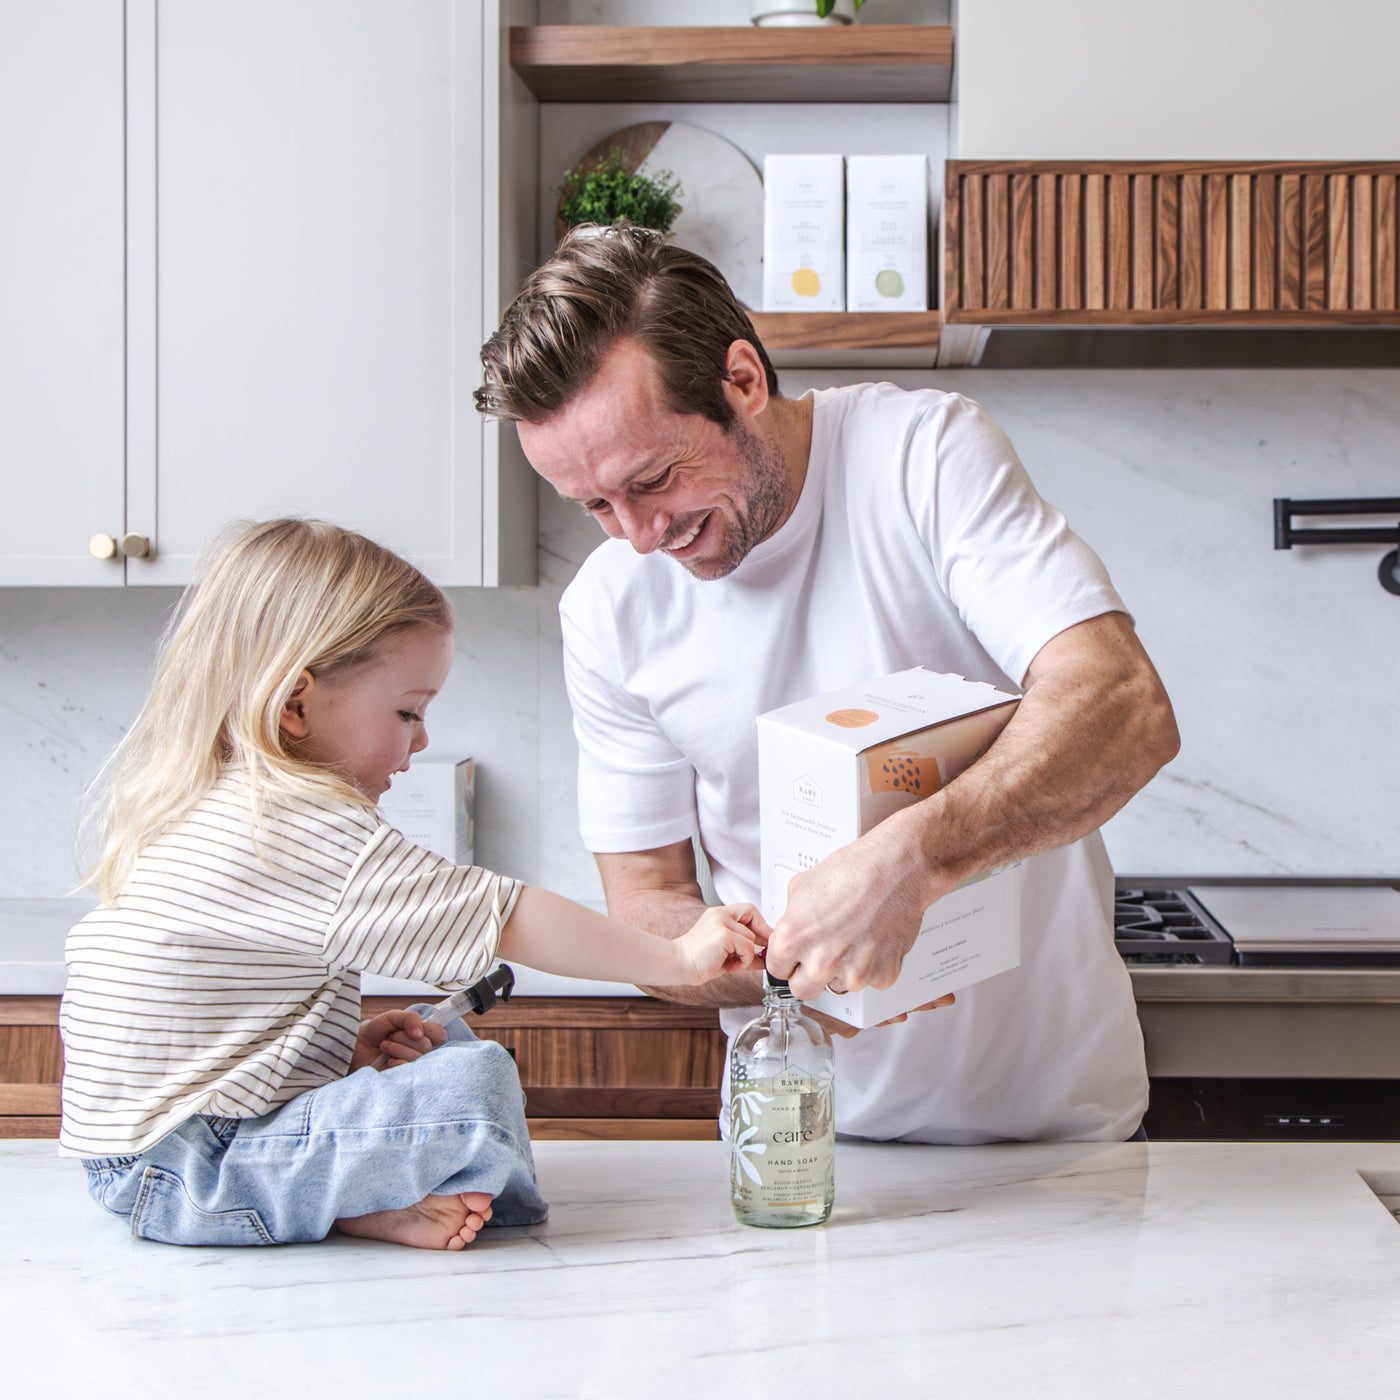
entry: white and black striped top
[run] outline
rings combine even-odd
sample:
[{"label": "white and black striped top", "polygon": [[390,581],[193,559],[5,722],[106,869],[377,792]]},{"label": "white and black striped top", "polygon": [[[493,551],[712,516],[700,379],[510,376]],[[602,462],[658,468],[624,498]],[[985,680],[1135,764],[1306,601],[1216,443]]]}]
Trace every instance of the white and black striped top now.
[{"label": "white and black striped top", "polygon": [[97,908],[73,928],[67,941],[67,984],[60,1020],[65,1052],[60,1153],[85,1157],[139,1154],[194,1114],[253,1118],[346,1073],[359,1023],[359,974],[367,971],[457,990],[482,976],[494,959],[500,930],[523,885],[477,867],[458,867],[410,843],[375,812],[332,800],[276,799],[254,825],[250,790],[241,775],[227,774],[178,826],[142,851],[116,908]]}]

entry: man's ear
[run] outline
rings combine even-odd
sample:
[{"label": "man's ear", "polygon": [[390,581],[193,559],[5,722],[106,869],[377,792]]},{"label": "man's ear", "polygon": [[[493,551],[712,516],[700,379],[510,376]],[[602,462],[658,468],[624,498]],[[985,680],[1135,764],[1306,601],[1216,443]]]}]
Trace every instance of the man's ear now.
[{"label": "man's ear", "polygon": [[303,669],[279,715],[279,729],[286,738],[293,740],[304,740],[309,734],[309,724],[306,711],[306,702],[315,686],[315,679],[309,671]]},{"label": "man's ear", "polygon": [[724,384],[724,392],[736,411],[751,418],[761,413],[767,405],[769,397],[766,373],[757,351],[749,341],[737,340],[731,343],[726,358],[727,379]]}]

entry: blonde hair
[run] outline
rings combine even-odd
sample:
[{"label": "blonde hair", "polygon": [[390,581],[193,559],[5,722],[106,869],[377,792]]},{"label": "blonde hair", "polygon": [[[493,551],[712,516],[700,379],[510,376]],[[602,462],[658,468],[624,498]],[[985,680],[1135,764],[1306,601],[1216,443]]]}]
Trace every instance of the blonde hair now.
[{"label": "blonde hair", "polygon": [[337,797],[369,807],[369,799],[327,770],[293,755],[280,729],[280,714],[303,670],[323,680],[373,661],[389,640],[419,626],[451,632],[452,611],[442,592],[407,561],[358,534],[322,521],[284,518],[244,527],[214,551],[201,577],[185,593],[163,639],[149,695],[131,730],[110,756],[88,793],[82,830],[96,851],[84,878],[108,905],[114,904],[140,850],[186,815],[226,769],[241,770],[249,780],[258,806],[272,793]]}]

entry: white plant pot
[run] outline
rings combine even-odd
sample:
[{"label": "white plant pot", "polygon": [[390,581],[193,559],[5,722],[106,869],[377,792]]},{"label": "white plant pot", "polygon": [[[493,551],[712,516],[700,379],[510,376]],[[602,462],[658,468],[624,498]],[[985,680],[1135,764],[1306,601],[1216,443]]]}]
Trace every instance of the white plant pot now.
[{"label": "white plant pot", "polygon": [[750,0],[751,22],[759,26],[776,26],[845,25],[854,22],[855,12],[853,0],[837,0],[830,15],[818,18],[816,0]]}]

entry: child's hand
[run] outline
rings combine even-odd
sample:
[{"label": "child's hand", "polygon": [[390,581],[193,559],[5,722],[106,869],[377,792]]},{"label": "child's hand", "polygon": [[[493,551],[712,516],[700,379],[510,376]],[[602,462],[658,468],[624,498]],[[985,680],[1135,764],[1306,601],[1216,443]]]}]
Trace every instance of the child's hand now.
[{"label": "child's hand", "polygon": [[424,1022],[418,1013],[406,1009],[388,1011],[361,1022],[350,1063],[351,1072],[370,1065],[383,1053],[388,1056],[388,1068],[407,1063],[422,1056],[444,1041],[446,1036],[445,1028],[434,1022]]},{"label": "child's hand", "polygon": [[761,952],[771,930],[755,906],[747,903],[708,908],[690,930],[675,941],[682,954],[689,974],[683,983],[692,985],[704,982],[722,974],[748,970],[761,965]]}]

